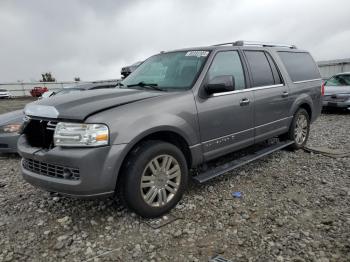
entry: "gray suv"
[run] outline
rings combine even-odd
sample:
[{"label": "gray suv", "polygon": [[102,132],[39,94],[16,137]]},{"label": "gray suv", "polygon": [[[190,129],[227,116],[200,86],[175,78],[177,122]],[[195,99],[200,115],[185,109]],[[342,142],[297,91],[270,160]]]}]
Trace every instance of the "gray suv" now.
[{"label": "gray suv", "polygon": [[[196,48],[189,48],[156,54],[145,61],[127,78],[120,83],[120,89],[86,91],[73,96],[59,96],[29,104],[25,109],[26,118],[18,144],[18,150],[22,157],[21,166],[24,179],[30,183],[45,190],[78,197],[119,196],[125,205],[143,217],[157,217],[169,211],[180,199],[186,187],[191,167],[203,170],[207,162],[274,137],[280,137],[282,145],[260,152],[261,156],[287,145],[295,149],[303,147],[308,139],[310,123],[318,117],[322,108],[321,95],[322,80],[316,64],[310,54],[293,46],[239,41],[235,42]],[[202,182],[257,158],[254,154],[250,158],[246,156],[243,162],[226,163],[210,172],[206,171],[193,178]]]}]

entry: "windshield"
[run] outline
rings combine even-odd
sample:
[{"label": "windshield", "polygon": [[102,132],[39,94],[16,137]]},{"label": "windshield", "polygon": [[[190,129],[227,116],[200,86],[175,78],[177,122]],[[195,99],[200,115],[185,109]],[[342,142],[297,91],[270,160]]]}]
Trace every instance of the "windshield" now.
[{"label": "windshield", "polygon": [[202,67],[210,51],[180,51],[178,52],[163,53],[151,57],[143,63],[131,74],[127,78],[121,82],[124,87],[144,87],[149,86],[158,87],[158,89],[166,90],[168,89],[183,90],[191,88],[193,83]]},{"label": "windshield", "polygon": [[343,75],[337,75],[332,77],[328,80],[327,80],[325,85],[328,86],[350,86],[350,74],[345,74]]}]

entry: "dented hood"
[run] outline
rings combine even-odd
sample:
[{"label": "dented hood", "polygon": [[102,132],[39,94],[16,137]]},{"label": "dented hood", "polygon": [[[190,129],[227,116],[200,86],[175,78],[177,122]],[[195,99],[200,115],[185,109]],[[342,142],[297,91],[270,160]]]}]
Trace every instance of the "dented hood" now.
[{"label": "dented hood", "polygon": [[25,112],[26,116],[49,118],[76,120],[83,121],[89,116],[93,114],[107,109],[124,105],[162,95],[165,92],[139,90],[133,89],[122,89],[116,88],[114,89],[109,89],[91,90],[82,92],[72,93],[64,95],[56,96],[44,100],[40,100],[29,104],[25,107]]}]

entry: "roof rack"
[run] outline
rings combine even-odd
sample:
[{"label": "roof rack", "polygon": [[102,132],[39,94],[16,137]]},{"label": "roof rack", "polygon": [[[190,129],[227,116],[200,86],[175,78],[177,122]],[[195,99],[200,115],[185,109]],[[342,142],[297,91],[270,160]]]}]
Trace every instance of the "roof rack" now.
[{"label": "roof rack", "polygon": [[281,44],[266,42],[248,41],[239,40],[239,41],[223,43],[219,44],[215,44],[214,46],[232,45],[233,46],[253,46],[270,47],[281,47],[294,49],[298,48],[295,45]]}]

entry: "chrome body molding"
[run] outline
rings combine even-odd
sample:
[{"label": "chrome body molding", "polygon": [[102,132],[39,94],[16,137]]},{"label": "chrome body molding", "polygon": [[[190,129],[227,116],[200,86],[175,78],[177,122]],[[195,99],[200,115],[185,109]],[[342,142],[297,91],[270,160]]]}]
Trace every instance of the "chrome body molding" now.
[{"label": "chrome body molding", "polygon": [[313,79],[307,80],[297,81],[293,82],[294,84],[303,83],[317,81],[323,80],[320,78],[316,78],[318,79]]},{"label": "chrome body molding", "polygon": [[272,85],[256,87],[246,89],[231,91],[227,92],[217,93],[212,94],[212,97],[215,97],[220,96],[233,94],[238,93],[242,93],[252,91],[266,89],[274,88],[279,87],[285,86],[282,84],[278,84],[276,85]]},{"label": "chrome body molding", "polygon": [[[255,127],[244,130],[230,134],[217,138],[209,140],[203,142],[201,143],[205,146],[209,146],[214,143],[218,144],[225,142],[230,141],[234,139],[236,135],[252,130],[265,126],[273,124],[278,122],[287,120],[293,118],[293,116],[289,116],[287,117],[270,122],[262,125],[255,126]],[[200,144],[195,145],[196,146]],[[192,147],[194,147],[193,145]]]}]

